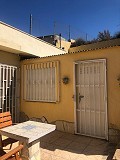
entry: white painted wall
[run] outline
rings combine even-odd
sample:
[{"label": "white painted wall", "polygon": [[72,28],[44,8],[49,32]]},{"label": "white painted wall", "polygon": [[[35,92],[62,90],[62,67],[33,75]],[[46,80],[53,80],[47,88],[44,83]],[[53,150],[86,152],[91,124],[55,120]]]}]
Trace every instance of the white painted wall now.
[{"label": "white painted wall", "polygon": [[2,50],[14,53],[28,54],[37,56],[42,57],[44,57],[54,55],[64,54],[66,52],[48,43],[38,39],[37,38],[19,30],[6,24],[2,22],[0,22],[0,50]]}]

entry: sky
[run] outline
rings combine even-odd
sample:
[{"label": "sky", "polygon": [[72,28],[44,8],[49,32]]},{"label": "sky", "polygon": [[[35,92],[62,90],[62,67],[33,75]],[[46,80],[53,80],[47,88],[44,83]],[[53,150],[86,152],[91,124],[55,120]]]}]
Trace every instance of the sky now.
[{"label": "sky", "polygon": [[0,21],[2,21],[19,29],[28,33],[29,33],[30,21],[30,14],[32,14],[32,35],[37,36],[41,36],[53,34],[55,32],[56,34],[60,34],[67,39],[68,39],[69,31],[69,25],[70,27],[70,38],[75,39],[80,37],[85,39],[86,35],[88,40],[90,39],[90,40],[97,37],[98,32],[102,32],[104,30],[109,30],[111,34],[112,35],[118,31],[120,31],[120,0],[0,0]]}]

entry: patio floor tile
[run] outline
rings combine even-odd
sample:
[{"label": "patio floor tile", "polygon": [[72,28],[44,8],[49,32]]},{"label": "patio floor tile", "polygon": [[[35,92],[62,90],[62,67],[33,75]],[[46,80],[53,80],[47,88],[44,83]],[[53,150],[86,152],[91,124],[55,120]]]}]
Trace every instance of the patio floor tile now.
[{"label": "patio floor tile", "polygon": [[109,143],[105,140],[102,140],[94,138],[92,139],[91,140],[91,141],[89,145],[92,146],[99,146],[100,145],[107,144]]},{"label": "patio floor tile", "polygon": [[[112,154],[113,156],[115,146],[107,142],[107,141],[94,138],[87,137],[85,136],[75,135],[59,132],[58,134],[58,131],[55,135],[58,138],[52,142],[48,139],[49,140],[47,144],[49,145],[43,144],[43,147],[41,142],[41,148],[43,148],[44,155],[45,153],[48,158],[49,156],[48,160],[112,160]],[[43,158],[42,156],[42,160],[46,160],[46,159],[45,155]],[[48,138],[52,137],[54,136],[48,136],[50,137]],[[49,143],[50,141],[51,143]]]},{"label": "patio floor tile", "polygon": [[87,145],[92,141],[92,138],[85,136],[76,135],[77,138],[73,141],[80,143],[83,143]]},{"label": "patio floor tile", "polygon": [[61,159],[72,160],[76,160],[76,159],[78,156],[79,155],[73,152],[70,152],[65,150],[61,150],[58,155],[57,153],[57,156],[61,157]]},{"label": "patio floor tile", "polygon": [[72,141],[73,140],[69,140],[65,138],[60,138],[58,139],[54,142],[51,144],[55,143],[53,144],[59,146],[63,147],[67,147]]},{"label": "patio floor tile", "polygon": [[63,138],[73,141],[77,141],[77,140],[79,136],[67,133],[66,133],[62,135],[62,139]]},{"label": "patio floor tile", "polygon": [[[90,138],[85,136],[75,135],[70,134],[57,131],[56,131],[47,135],[40,139],[41,149],[41,159],[44,160],[112,160],[113,154],[114,156],[115,148],[116,146],[113,144],[107,142],[107,141],[94,138]],[[6,146],[6,151],[9,151],[9,146]],[[14,145],[11,147],[13,148],[16,146]],[[17,142],[16,145],[18,145]]]},{"label": "patio floor tile", "polygon": [[73,141],[72,143],[68,145],[66,149],[69,150],[70,150],[76,153],[80,153],[79,154],[83,152],[83,151],[86,147],[86,144],[82,143],[75,142]]},{"label": "patio floor tile", "polygon": [[64,135],[64,133],[62,132],[55,131],[51,133],[46,135],[47,136],[43,136],[41,139],[41,142],[44,142],[51,143],[55,141]]},{"label": "patio floor tile", "polygon": [[75,160],[89,160],[89,157],[85,156],[87,155],[81,154],[77,157],[77,159]]}]

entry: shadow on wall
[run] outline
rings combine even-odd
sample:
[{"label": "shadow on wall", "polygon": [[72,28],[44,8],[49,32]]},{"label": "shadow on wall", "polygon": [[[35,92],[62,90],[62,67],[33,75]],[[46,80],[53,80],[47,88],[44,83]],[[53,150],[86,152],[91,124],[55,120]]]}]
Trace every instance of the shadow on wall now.
[{"label": "shadow on wall", "polygon": [[24,122],[29,120],[38,122],[47,123],[48,123],[48,121],[43,115],[41,118],[37,118],[35,117],[29,118],[24,112],[20,112],[19,122]]},{"label": "shadow on wall", "polygon": [[[55,124],[56,125],[56,129],[59,131],[65,132],[69,133],[74,134],[74,123],[72,122],[70,122],[62,120],[58,120],[51,122],[51,124]],[[29,120],[31,120],[44,123],[49,123],[46,117],[44,116],[43,116],[39,118],[34,117],[30,118],[23,112],[20,112],[20,116],[19,121],[22,122]]]}]

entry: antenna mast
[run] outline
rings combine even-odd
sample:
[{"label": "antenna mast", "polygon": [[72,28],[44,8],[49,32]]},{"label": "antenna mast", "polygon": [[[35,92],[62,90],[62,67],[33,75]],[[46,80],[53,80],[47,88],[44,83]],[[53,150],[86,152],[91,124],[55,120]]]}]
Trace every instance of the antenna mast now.
[{"label": "antenna mast", "polygon": [[71,37],[71,33],[70,26],[69,24],[69,36],[68,41],[70,41]]},{"label": "antenna mast", "polygon": [[56,28],[56,21],[54,21],[54,24],[53,33],[55,36]]},{"label": "antenna mast", "polygon": [[29,33],[32,34],[32,14],[30,14],[30,29]]},{"label": "antenna mast", "polygon": [[88,34],[86,32],[86,43],[88,40]]}]

